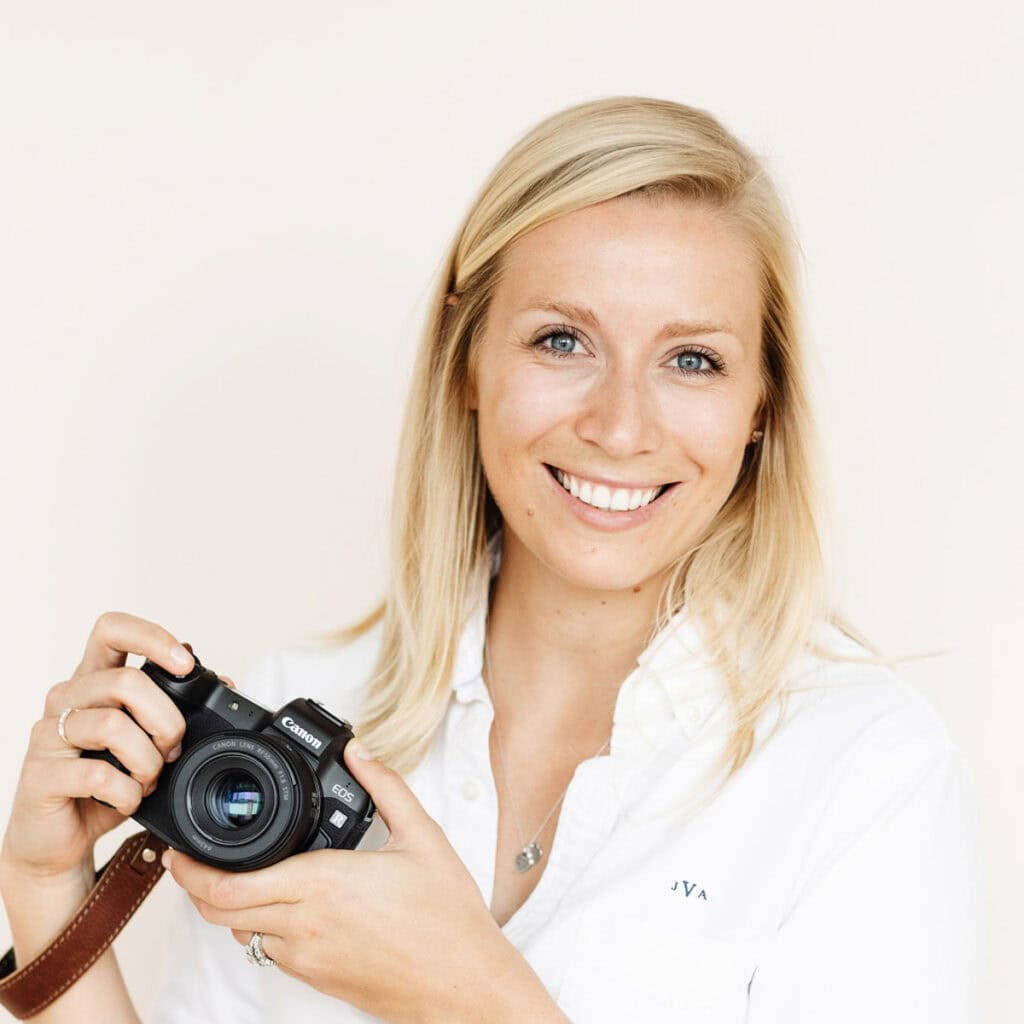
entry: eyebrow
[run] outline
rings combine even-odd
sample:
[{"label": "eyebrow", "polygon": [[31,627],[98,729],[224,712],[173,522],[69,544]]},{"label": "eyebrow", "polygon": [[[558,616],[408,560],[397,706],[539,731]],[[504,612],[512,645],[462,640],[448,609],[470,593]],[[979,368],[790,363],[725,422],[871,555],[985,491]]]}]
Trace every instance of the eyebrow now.
[{"label": "eyebrow", "polygon": [[[600,323],[595,313],[587,306],[550,298],[545,296],[531,298],[520,312],[543,311],[555,312],[568,319],[579,321],[594,330],[600,330]],[[728,322],[720,324],[710,320],[672,320],[663,325],[656,340],[660,341],[676,337],[689,337],[706,334],[724,333],[737,337]]]}]

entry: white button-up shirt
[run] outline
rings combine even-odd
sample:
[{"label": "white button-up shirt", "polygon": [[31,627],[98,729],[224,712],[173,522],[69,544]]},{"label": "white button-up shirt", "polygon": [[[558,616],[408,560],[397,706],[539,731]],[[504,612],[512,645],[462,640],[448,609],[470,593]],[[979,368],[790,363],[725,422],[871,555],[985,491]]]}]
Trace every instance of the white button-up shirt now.
[{"label": "white button-up shirt", "polygon": [[[701,780],[728,731],[727,705],[718,675],[703,657],[696,630],[682,612],[648,647],[618,693],[609,754],[582,762],[572,777],[540,882],[503,929],[574,1024],[625,1022],[697,1024],[889,1024],[974,1024],[981,1016],[982,890],[973,778],[933,707],[890,669],[805,657],[790,678],[793,692],[785,716],[766,715],[749,761],[710,804]],[[461,635],[448,711],[423,762],[405,779],[428,813],[439,822],[490,906],[499,809],[488,749],[493,708],[480,672],[486,609],[482,601]],[[276,970],[252,967],[228,930],[205,923],[181,895],[156,1020],[161,1024],[303,1020],[344,1024],[375,1019]],[[274,709],[296,696],[312,697],[343,718],[356,719],[380,639],[380,624],[348,647],[331,651],[289,647],[267,657],[242,690]],[[818,638],[839,652],[866,653],[832,626],[822,625]],[[378,816],[360,849],[378,849],[388,835]]]}]

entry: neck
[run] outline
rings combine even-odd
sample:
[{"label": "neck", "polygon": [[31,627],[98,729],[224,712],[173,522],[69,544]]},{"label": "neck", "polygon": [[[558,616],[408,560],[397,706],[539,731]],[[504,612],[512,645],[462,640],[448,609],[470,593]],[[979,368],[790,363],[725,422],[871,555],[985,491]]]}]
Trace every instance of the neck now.
[{"label": "neck", "polygon": [[596,720],[605,720],[613,708],[618,690],[648,642],[655,619],[662,580],[656,578],[625,590],[594,590],[580,587],[554,574],[506,531],[502,540],[501,569],[492,587],[487,629],[488,682],[499,690],[496,699],[504,716],[511,716],[518,707],[533,722],[540,716],[552,723],[575,721],[591,712]]}]

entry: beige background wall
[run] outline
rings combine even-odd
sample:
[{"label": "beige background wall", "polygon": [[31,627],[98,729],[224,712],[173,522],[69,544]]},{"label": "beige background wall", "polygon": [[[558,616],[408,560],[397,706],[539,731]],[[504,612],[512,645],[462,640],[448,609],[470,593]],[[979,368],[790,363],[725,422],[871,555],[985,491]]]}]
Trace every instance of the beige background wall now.
[{"label": "beige background wall", "polygon": [[[377,595],[385,562],[384,527],[399,417],[426,289],[446,242],[487,170],[525,128],[569,102],[618,93],[650,94],[706,107],[763,153],[791,204],[803,245],[809,309],[833,481],[838,577],[847,614],[888,651],[947,650],[904,671],[934,702],[974,765],[983,817],[991,927],[989,1021],[1022,1019],[1012,938],[1024,918],[1020,670],[1009,646],[1022,624],[1020,263],[1022,153],[1012,105],[1022,20],[1011,3],[911,3],[692,5],[673,3],[359,4],[345,3],[5,3],[0,6],[0,440],[4,496],[0,508],[0,680],[0,822],[5,822],[27,736],[47,687],[72,672],[96,615],[120,608],[160,622],[194,645],[208,664],[239,679],[269,647],[359,615]],[[133,992],[148,1007],[150,967],[163,945],[168,882],[119,943]]]}]

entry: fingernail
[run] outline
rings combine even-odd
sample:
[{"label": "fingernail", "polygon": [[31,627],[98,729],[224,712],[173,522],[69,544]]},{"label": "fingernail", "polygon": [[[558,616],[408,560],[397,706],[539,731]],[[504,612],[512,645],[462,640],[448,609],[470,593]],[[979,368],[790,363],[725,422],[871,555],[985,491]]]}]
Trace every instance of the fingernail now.
[{"label": "fingernail", "polygon": [[357,739],[354,738],[348,742],[357,757],[366,761],[373,760],[375,755]]},{"label": "fingernail", "polygon": [[157,783],[154,781],[145,789],[144,793],[144,797],[149,797],[155,791]]},{"label": "fingernail", "polygon": [[185,668],[191,663],[192,659],[188,651],[182,645],[176,645],[169,651],[169,657],[178,667]]},{"label": "fingernail", "polygon": [[171,762],[177,759],[182,754],[182,747],[180,743],[169,751],[166,757],[166,762]]},{"label": "fingernail", "polygon": [[165,850],[161,857],[161,863],[165,869],[169,869],[171,865],[171,850]]}]

